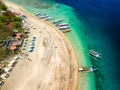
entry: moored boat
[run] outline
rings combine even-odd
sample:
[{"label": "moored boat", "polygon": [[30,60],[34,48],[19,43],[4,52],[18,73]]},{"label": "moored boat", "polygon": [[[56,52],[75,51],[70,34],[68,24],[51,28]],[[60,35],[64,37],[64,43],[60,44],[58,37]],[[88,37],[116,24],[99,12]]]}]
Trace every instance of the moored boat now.
[{"label": "moored boat", "polygon": [[63,26],[58,28],[61,30],[69,29],[69,27],[67,26]]},{"label": "moored boat", "polygon": [[48,17],[46,18],[44,19],[46,20],[50,20],[54,17]]},{"label": "moored boat", "polygon": [[36,13],[35,16],[41,15],[41,13]]},{"label": "moored boat", "polygon": [[62,19],[57,19],[59,20],[55,20],[53,23],[55,24],[60,22],[64,20]]},{"label": "moored boat", "polygon": [[49,15],[47,15],[42,15],[37,17],[40,19],[49,17],[47,16]]},{"label": "moored boat", "polygon": [[72,31],[70,30],[64,30],[63,33],[66,33]]},{"label": "moored boat", "polygon": [[89,54],[97,58],[101,58],[101,55],[97,52],[93,50],[89,50]]},{"label": "moored boat", "polygon": [[58,24],[56,25],[62,27],[63,26],[67,26],[69,24],[67,23],[60,23],[62,24]]},{"label": "moored boat", "polygon": [[83,68],[79,68],[78,71],[81,72],[92,72],[97,70],[97,68],[94,68],[90,67],[92,68],[84,67]]}]

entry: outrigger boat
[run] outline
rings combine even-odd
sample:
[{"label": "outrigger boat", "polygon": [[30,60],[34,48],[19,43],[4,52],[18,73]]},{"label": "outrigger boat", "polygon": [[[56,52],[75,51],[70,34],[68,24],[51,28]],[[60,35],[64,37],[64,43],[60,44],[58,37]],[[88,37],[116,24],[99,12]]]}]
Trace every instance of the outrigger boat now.
[{"label": "outrigger boat", "polygon": [[69,29],[69,27],[67,26],[63,26],[58,28],[61,30]]},{"label": "outrigger boat", "polygon": [[41,13],[36,13],[35,16],[41,15]]},{"label": "outrigger boat", "polygon": [[39,19],[46,18],[49,16],[47,15],[42,15],[37,17],[39,17]]},{"label": "outrigger boat", "polygon": [[53,23],[55,24],[60,22],[64,20],[62,19],[57,19],[59,20],[55,20]]},{"label": "outrigger boat", "polygon": [[81,72],[93,72],[97,70],[97,68],[94,68],[90,67],[92,68],[85,67],[83,68],[79,68],[78,71]]},{"label": "outrigger boat", "polygon": [[49,17],[45,18],[45,20],[49,20],[53,18],[54,17]]},{"label": "outrigger boat", "polygon": [[64,30],[63,33],[66,33],[72,31],[70,30]]},{"label": "outrigger boat", "polygon": [[101,58],[101,55],[97,52],[93,50],[89,50],[89,54],[97,58]]},{"label": "outrigger boat", "polygon": [[62,24],[58,24],[56,25],[62,27],[63,26],[67,26],[69,24],[67,23],[60,23]]}]

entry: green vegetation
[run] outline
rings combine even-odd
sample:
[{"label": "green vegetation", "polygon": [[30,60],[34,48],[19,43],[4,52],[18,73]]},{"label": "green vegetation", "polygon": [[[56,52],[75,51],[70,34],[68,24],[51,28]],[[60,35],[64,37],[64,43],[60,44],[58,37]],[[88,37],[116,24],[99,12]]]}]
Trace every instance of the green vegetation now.
[{"label": "green vegetation", "polygon": [[1,0],[0,2],[0,10],[7,10],[7,8],[2,2]]},{"label": "green vegetation", "polygon": [[19,31],[17,32],[22,32],[23,31],[22,24],[22,20],[13,13],[11,11],[7,10],[7,8],[0,0],[0,59],[6,57],[8,54],[9,56],[10,50],[3,45],[5,39],[6,40],[14,37],[11,36],[15,33],[14,32],[13,30],[15,29]]}]

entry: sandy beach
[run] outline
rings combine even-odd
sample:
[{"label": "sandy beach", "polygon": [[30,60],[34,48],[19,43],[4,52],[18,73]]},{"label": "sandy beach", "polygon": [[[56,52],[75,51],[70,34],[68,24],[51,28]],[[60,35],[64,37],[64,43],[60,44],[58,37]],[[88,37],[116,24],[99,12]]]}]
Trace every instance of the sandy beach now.
[{"label": "sandy beach", "polygon": [[5,85],[0,89],[3,90],[76,90],[77,88],[77,70],[78,68],[77,63],[77,59],[75,55],[74,51],[68,40],[64,35],[63,33],[58,30],[59,29],[49,22],[42,20],[40,20],[36,17],[22,8],[22,6],[17,5],[13,3],[5,1],[3,1],[8,7],[9,8],[13,10],[18,12],[18,10],[22,14],[27,16],[26,23],[28,23],[29,24],[30,32],[27,45],[29,46],[31,39],[32,35],[36,37],[35,44],[35,48],[33,52],[29,53],[28,52],[28,50],[27,50],[21,52],[24,53],[28,54],[28,56],[29,57],[21,57],[18,62],[14,69],[10,74],[10,76],[9,78],[5,80]]}]

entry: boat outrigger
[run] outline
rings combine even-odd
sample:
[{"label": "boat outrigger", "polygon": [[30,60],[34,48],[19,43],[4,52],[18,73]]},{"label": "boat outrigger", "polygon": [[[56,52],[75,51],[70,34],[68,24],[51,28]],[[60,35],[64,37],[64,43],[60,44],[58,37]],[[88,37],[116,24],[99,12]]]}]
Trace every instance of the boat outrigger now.
[{"label": "boat outrigger", "polygon": [[89,50],[89,54],[97,58],[101,58],[101,55],[97,52],[93,50]]},{"label": "boat outrigger", "polygon": [[78,71],[81,72],[93,72],[97,70],[97,68],[94,68],[90,67],[92,68],[84,67],[83,68],[79,68]]}]

